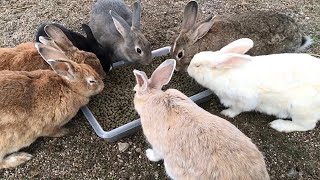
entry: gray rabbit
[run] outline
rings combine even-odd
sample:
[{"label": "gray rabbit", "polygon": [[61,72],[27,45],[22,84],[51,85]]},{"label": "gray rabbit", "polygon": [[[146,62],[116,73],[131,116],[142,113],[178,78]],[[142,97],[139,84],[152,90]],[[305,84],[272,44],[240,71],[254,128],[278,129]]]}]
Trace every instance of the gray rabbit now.
[{"label": "gray rabbit", "polygon": [[122,60],[132,62],[137,62],[141,64],[145,65],[150,63],[152,58],[150,42],[144,36],[141,31],[140,24],[141,8],[139,0],[133,3],[133,12],[129,9],[127,5],[121,0],[98,0],[93,6],[90,13],[90,21],[89,26],[90,26],[95,37],[99,43],[107,49],[111,48],[113,51],[112,62],[116,62]]}]

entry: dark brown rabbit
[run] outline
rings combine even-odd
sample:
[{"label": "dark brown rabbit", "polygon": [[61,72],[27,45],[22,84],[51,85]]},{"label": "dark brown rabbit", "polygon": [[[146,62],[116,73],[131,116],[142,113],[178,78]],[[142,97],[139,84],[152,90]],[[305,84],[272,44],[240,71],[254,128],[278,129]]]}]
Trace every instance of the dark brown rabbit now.
[{"label": "dark brown rabbit", "polygon": [[299,28],[299,27],[293,19],[286,15],[271,11],[255,11],[232,15],[221,15],[205,19],[196,23],[197,18],[198,4],[194,1],[190,1],[185,7],[183,20],[179,36],[175,40],[171,50],[171,54],[173,58],[177,60],[177,65],[176,70],[185,69],[189,64],[192,58],[196,53],[209,50],[214,51],[218,50],[237,39],[244,38],[250,38],[255,42],[255,46],[247,53],[254,56],[289,52],[298,52],[302,51],[311,45],[312,41],[309,37],[303,36]]},{"label": "dark brown rabbit", "polygon": [[24,71],[0,71],[0,146],[0,168],[9,168],[17,166],[30,159],[32,155],[22,152],[16,152],[22,148],[28,146],[40,136],[60,137],[64,135],[69,131],[61,126],[65,124],[78,112],[80,108],[88,103],[90,97],[97,94],[103,90],[104,85],[100,77],[91,66],[84,64],[78,64],[65,58],[65,56],[53,55],[49,47],[39,43],[37,48],[41,54],[46,60],[53,70],[38,70],[30,72]]}]

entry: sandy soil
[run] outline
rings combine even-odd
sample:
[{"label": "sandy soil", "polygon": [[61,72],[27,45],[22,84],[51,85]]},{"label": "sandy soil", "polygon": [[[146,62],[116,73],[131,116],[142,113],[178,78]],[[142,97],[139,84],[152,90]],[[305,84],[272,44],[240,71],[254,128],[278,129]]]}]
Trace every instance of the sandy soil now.
[{"label": "sandy soil", "polygon": [[[34,158],[25,164],[13,169],[5,170],[0,170],[0,177],[4,179],[109,179],[166,179],[162,162],[157,163],[149,162],[143,153],[148,146],[141,132],[115,143],[109,143],[96,136],[81,112],[66,126],[72,130],[68,136],[61,138],[40,138],[29,147],[22,150],[34,154]],[[269,173],[272,179],[320,179],[320,130],[319,126],[311,132],[279,133],[268,127],[268,123],[272,121],[275,117],[268,116],[257,113],[244,113],[233,119],[228,119],[254,141],[265,156]],[[36,28],[43,22],[59,22],[81,33],[80,24],[88,22],[91,5],[95,2],[94,0],[70,1],[58,0],[0,0],[0,47],[12,47],[22,42],[33,41]],[[297,20],[306,35],[311,35],[315,42],[309,51],[313,53],[320,53],[320,0],[245,0],[246,4],[241,5],[241,0],[205,0],[199,1],[201,18],[214,14],[235,13],[260,9],[270,9],[279,11],[289,15]],[[105,129],[109,130],[132,120],[138,117],[134,110],[132,102],[134,81],[132,71],[135,67],[146,71],[149,76],[158,64],[167,57],[156,59],[152,66],[144,67],[133,65],[114,70],[105,81],[105,90],[99,95],[93,98],[89,105],[95,115]],[[143,11],[142,16],[142,22],[143,30],[154,49],[169,45],[177,35],[182,18],[183,9],[188,0],[176,1],[142,0]],[[186,74],[176,72],[169,88],[176,88],[189,95],[199,92],[202,88],[189,78]],[[205,109],[217,115],[224,109],[215,96],[211,100],[201,105]],[[119,150],[119,145],[129,146],[123,152]],[[133,0],[127,0],[127,4],[131,4]]]}]

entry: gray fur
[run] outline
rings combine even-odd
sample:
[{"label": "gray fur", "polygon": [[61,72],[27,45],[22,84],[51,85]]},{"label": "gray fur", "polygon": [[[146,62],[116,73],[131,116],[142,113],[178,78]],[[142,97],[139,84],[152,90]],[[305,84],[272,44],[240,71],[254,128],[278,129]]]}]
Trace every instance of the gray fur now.
[{"label": "gray fur", "polygon": [[[152,58],[150,42],[145,38],[140,29],[140,23],[141,9],[139,0],[132,5],[134,12],[132,12],[126,4],[121,0],[98,0],[93,6],[91,10],[90,17],[90,21],[89,26],[90,26],[95,37],[100,44],[106,48],[110,48],[113,50],[113,54],[112,61],[115,62],[122,60],[133,62],[137,62],[143,64],[149,64]],[[118,24],[118,28],[122,29],[124,33],[120,34],[115,25],[116,22]],[[141,49],[142,53],[140,55],[137,51],[137,47]]]}]

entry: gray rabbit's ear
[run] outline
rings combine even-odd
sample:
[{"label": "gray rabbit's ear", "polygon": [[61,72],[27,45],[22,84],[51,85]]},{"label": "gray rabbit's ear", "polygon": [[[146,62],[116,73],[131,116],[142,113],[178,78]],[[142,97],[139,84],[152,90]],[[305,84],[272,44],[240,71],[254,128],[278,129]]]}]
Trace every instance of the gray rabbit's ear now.
[{"label": "gray rabbit's ear", "polygon": [[132,26],[135,27],[135,28],[140,30],[140,25],[141,13],[141,9],[140,0],[137,0],[137,1],[133,3],[133,11],[132,22]]},{"label": "gray rabbit's ear", "polygon": [[200,39],[207,34],[208,31],[210,30],[214,23],[214,17],[210,17],[205,20],[197,23],[192,29],[193,30],[189,32],[190,34],[189,39],[190,39],[192,43],[194,43]]},{"label": "gray rabbit's ear", "polygon": [[184,15],[181,27],[181,32],[189,32],[187,31],[191,30],[195,23],[197,18],[198,6],[197,2],[193,1],[190,1],[186,6],[184,10]]},{"label": "gray rabbit's ear", "polygon": [[120,16],[116,13],[114,11],[110,10],[109,12],[112,18],[116,28],[120,34],[121,34],[123,38],[127,37],[129,34],[131,29],[127,22]]},{"label": "gray rabbit's ear", "polygon": [[152,74],[150,78],[150,85],[149,85],[151,88],[160,89],[165,85],[169,83],[171,79],[176,65],[176,61],[173,59],[168,59],[159,65],[157,68]]}]

